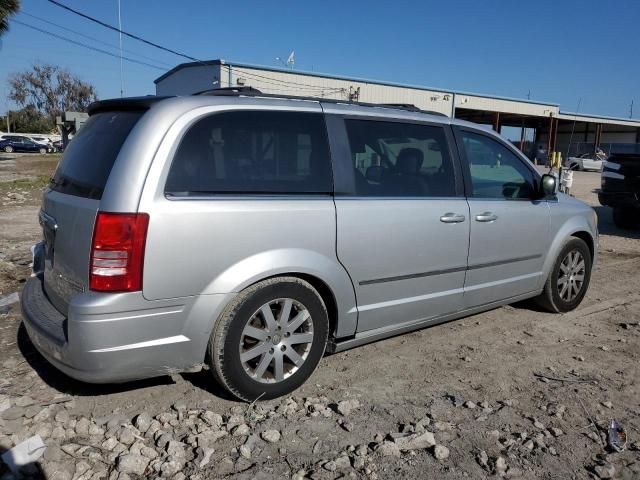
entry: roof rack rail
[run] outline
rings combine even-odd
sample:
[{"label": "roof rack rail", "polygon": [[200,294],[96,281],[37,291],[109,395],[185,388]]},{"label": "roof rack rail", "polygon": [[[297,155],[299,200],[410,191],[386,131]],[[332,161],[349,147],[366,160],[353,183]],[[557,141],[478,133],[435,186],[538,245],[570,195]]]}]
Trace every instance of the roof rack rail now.
[{"label": "roof rack rail", "polygon": [[260,90],[250,86],[241,86],[239,87],[227,87],[211,89],[195,93],[194,95],[225,96],[258,96],[268,98],[275,98],[314,101],[326,103],[355,105],[368,107],[398,109],[412,112],[428,114],[438,116],[449,117],[442,112],[423,110],[413,104],[393,103],[374,103],[362,102],[350,100],[334,99],[322,97],[305,96],[301,96],[282,94],[270,94],[261,92]]},{"label": "roof rack rail", "polygon": [[210,89],[198,92],[193,94],[194,95],[228,96],[251,95],[263,95],[260,90],[250,86],[241,86],[239,87],[226,87]]}]

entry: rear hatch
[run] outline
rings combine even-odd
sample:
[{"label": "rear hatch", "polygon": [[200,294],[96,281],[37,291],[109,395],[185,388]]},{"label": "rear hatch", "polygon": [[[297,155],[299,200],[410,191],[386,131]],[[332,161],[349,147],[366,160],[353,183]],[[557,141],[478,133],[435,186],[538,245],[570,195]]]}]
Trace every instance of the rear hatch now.
[{"label": "rear hatch", "polygon": [[127,137],[143,113],[139,111],[102,111],[91,116],[69,144],[58,166],[44,195],[39,219],[42,226],[46,253],[44,275],[44,286],[45,292],[55,307],[66,316],[69,302],[74,294],[88,290],[90,254],[94,225],[104,188],[119,152]]},{"label": "rear hatch", "polygon": [[640,193],[640,154],[612,154],[604,164],[602,175],[602,191],[608,193],[621,192]]}]

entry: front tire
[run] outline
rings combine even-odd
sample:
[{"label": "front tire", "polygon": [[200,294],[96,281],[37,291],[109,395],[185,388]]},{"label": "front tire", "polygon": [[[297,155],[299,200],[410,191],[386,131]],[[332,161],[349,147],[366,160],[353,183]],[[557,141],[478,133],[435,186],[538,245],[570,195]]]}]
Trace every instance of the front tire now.
[{"label": "front tire", "polygon": [[39,153],[43,155],[47,153],[47,149],[45,148],[40,148],[39,151]]},{"label": "front tire", "polygon": [[271,399],[290,393],[304,383],[313,372],[324,354],[329,330],[326,306],[318,293],[307,281],[294,277],[280,277],[262,281],[242,291],[229,305],[218,320],[210,339],[208,349],[210,366],[215,379],[232,394],[242,400]]},{"label": "front tire", "polygon": [[540,306],[553,313],[563,313],[573,310],[581,303],[589,286],[592,263],[591,253],[586,243],[581,238],[571,237],[564,245],[555,261],[542,293],[536,300]]}]

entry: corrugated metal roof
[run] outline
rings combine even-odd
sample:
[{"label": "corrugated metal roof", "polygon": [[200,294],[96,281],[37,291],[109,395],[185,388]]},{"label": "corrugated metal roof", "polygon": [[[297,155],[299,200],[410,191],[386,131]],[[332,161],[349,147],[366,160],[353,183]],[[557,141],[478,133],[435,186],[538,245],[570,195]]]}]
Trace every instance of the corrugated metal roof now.
[{"label": "corrugated metal roof", "polygon": [[200,66],[221,65],[227,65],[232,67],[258,69],[260,70],[299,75],[367,83],[381,85],[422,90],[434,91],[459,95],[465,95],[504,100],[551,106],[559,106],[558,104],[549,102],[543,102],[525,99],[461,91],[456,91],[449,89],[385,81],[380,80],[329,74],[318,72],[313,72],[298,70],[293,70],[276,67],[234,62],[230,62],[221,59],[199,62],[189,62],[180,64],[170,70],[161,76],[154,80],[156,84],[177,71],[187,68]]}]

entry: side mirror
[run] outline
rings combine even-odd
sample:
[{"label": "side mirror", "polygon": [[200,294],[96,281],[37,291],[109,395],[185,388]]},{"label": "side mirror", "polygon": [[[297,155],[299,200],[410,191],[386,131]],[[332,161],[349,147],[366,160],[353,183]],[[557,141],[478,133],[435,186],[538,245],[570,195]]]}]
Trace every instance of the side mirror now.
[{"label": "side mirror", "polygon": [[555,176],[548,174],[544,174],[541,179],[540,184],[540,191],[543,198],[551,197],[556,194],[557,186],[557,180]]}]

